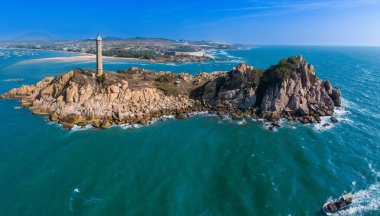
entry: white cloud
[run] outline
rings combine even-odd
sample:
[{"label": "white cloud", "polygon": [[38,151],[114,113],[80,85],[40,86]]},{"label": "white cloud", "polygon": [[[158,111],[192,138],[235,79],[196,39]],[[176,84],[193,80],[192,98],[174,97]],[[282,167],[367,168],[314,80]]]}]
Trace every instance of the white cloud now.
[{"label": "white cloud", "polygon": [[339,0],[335,0],[329,1],[324,0],[320,1],[281,1],[261,3],[261,1],[252,1],[252,6],[236,8],[230,8],[208,11],[213,13],[222,12],[247,11],[256,11],[274,10],[278,9],[301,10],[314,10],[332,8],[353,8],[362,6],[375,5],[380,4],[380,0],[353,0],[349,1]]}]

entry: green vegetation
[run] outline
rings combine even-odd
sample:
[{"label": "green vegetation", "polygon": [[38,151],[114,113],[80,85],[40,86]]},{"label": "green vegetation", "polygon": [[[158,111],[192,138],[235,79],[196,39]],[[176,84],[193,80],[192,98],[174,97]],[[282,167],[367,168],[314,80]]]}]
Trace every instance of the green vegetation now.
[{"label": "green vegetation", "polygon": [[172,51],[183,52],[193,52],[197,51],[196,49],[190,46],[179,46],[173,49],[169,49],[168,51]]},{"label": "green vegetation", "polygon": [[59,97],[62,93],[63,92],[62,89],[58,89],[56,93],[55,94],[55,98]]},{"label": "green vegetation", "polygon": [[282,59],[277,65],[272,66],[268,69],[266,71],[266,79],[276,79],[285,80],[289,78],[292,74],[294,71],[298,72],[296,65],[299,60],[299,57],[293,56],[286,59]]},{"label": "green vegetation", "polygon": [[155,79],[155,81],[162,83],[171,83],[175,82],[176,78],[177,77],[173,77],[171,74],[165,74]]},{"label": "green vegetation", "polygon": [[178,87],[173,84],[167,83],[163,82],[165,83],[158,83],[157,85],[158,89],[162,90],[165,94],[165,95],[170,96],[175,96],[175,97],[179,95]]},{"label": "green vegetation", "polygon": [[106,78],[105,74],[103,73],[102,75],[96,78],[96,79],[99,84],[103,84],[105,82]]},{"label": "green vegetation", "polygon": [[134,50],[128,49],[128,50],[113,48],[115,49],[105,50],[101,53],[105,56],[122,57],[131,58],[150,59],[155,59],[157,56],[155,52],[148,50]]},{"label": "green vegetation", "polygon": [[157,86],[158,89],[162,90],[165,94],[165,95],[172,96],[178,96],[179,94],[178,88],[174,83],[177,79],[176,77],[171,75],[172,74],[164,74],[164,75],[159,77],[155,79]]}]

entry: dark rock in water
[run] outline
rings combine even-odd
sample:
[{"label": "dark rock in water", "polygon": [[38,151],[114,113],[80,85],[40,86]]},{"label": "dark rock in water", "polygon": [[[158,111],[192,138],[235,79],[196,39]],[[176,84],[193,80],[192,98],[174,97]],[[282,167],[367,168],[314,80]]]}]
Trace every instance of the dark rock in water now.
[{"label": "dark rock in water", "polygon": [[330,119],[331,122],[336,123],[340,121],[334,116],[333,115]]},{"label": "dark rock in water", "polygon": [[330,126],[330,124],[328,123],[326,123],[321,126],[326,127]]},{"label": "dark rock in water", "polygon": [[233,113],[232,116],[233,121],[234,120],[238,120],[239,121],[244,119],[244,116],[240,113]]},{"label": "dark rock in water", "polygon": [[301,119],[300,117],[300,122],[304,124],[306,124],[310,123],[309,119],[306,117],[302,117]]},{"label": "dark rock in water", "polygon": [[304,116],[300,118],[300,122],[304,124],[311,123],[316,123],[317,121],[315,117],[313,116]]},{"label": "dark rock in water", "polygon": [[186,118],[186,114],[184,113],[177,113],[176,118],[179,119],[185,119]]},{"label": "dark rock in water", "polygon": [[313,116],[309,116],[309,121],[312,123],[316,123],[317,121],[316,120]]},{"label": "dark rock in water", "polygon": [[315,114],[315,118],[318,123],[322,121],[321,120],[320,116],[316,115]]},{"label": "dark rock in water", "polygon": [[278,122],[274,122],[272,123],[273,127],[280,128],[281,126]]},{"label": "dark rock in water", "polygon": [[333,114],[333,110],[326,110],[325,115],[330,116]]}]

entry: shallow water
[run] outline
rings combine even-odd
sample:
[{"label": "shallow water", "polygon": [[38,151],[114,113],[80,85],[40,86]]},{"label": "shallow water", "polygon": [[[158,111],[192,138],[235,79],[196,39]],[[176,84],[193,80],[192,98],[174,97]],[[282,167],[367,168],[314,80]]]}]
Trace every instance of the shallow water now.
[{"label": "shallow water", "polygon": [[[0,100],[0,191],[0,215],[234,215],[318,215],[320,207],[331,197],[336,197],[345,192],[354,191],[353,207],[343,212],[342,215],[380,215],[380,209],[380,108],[379,80],[380,76],[380,48],[348,47],[259,47],[249,50],[232,51],[213,53],[221,58],[225,55],[236,57],[234,62],[183,64],[157,64],[119,60],[107,60],[104,66],[106,70],[126,69],[132,66],[149,69],[196,74],[200,71],[228,70],[242,60],[256,67],[265,68],[286,56],[301,54],[314,65],[318,76],[331,81],[332,85],[341,88],[345,108],[337,111],[339,123],[326,129],[322,124],[306,125],[283,122],[283,127],[275,131],[266,130],[265,124],[248,119],[244,122],[235,122],[228,119],[222,120],[213,116],[196,116],[183,120],[166,119],[144,127],[115,127],[105,130],[95,130],[90,128],[86,130],[68,131],[56,124],[46,122],[44,116],[34,116],[26,108],[14,109],[20,104],[15,100]],[[45,76],[51,76],[78,67],[94,67],[94,62],[23,62],[30,59],[74,55],[69,53],[34,51],[35,55],[13,56],[7,59],[0,58],[0,80],[20,77],[25,79],[24,84],[35,83]],[[23,84],[1,81],[0,94]]]}]

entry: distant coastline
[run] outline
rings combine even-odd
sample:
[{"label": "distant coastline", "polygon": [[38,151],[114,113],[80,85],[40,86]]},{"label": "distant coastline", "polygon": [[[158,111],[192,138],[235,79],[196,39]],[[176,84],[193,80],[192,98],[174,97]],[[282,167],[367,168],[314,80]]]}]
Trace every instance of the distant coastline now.
[{"label": "distant coastline", "polygon": [[[59,52],[64,53],[77,54],[74,56],[69,56],[53,57],[39,58],[27,60],[23,61],[23,63],[39,62],[50,61],[66,62],[89,61],[95,61],[96,59],[96,55],[87,53],[79,52],[68,51],[52,50],[29,49],[20,48],[5,48],[2,50],[29,50],[40,51]],[[108,60],[118,60],[137,61],[141,62],[162,63],[190,63],[194,61],[156,61],[147,59],[137,58],[126,57],[108,56],[103,56],[103,59]],[[214,52],[214,50],[210,50],[209,52],[205,52],[205,56],[208,56],[210,59],[206,61],[232,61],[233,59],[229,57],[223,58],[219,58],[212,56],[214,55],[208,54]]]},{"label": "distant coastline", "polygon": [[[97,55],[85,53],[77,53],[80,55],[75,56],[55,57],[40,58],[23,61],[23,63],[37,62],[50,61],[66,62],[85,61],[95,61]],[[105,56],[104,59],[116,59],[121,60],[140,61],[144,61],[144,60],[136,58],[131,58],[115,57],[111,57]],[[59,51],[62,52],[68,52],[66,51]]]},{"label": "distant coastline", "polygon": [[[196,41],[174,40],[155,38],[130,38],[132,39],[114,40],[103,40],[102,45],[103,50],[102,52],[104,57],[113,57],[136,61],[139,60],[156,63],[183,63],[196,62],[219,61],[233,60],[229,58],[219,58],[206,54],[218,50],[239,50],[248,48],[251,46],[245,45],[228,43],[224,42],[206,41]],[[17,49],[40,50],[63,52],[76,53],[83,55],[88,55],[95,54],[95,49],[92,38],[87,40],[59,41],[16,41],[0,42],[0,47],[7,49]]]}]

